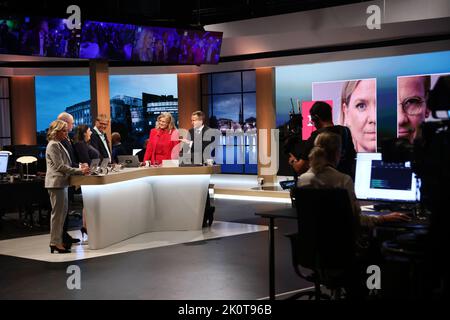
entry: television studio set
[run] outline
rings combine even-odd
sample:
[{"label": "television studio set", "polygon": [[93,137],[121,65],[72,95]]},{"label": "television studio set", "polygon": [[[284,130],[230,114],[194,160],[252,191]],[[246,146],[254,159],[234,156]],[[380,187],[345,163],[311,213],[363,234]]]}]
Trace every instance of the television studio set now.
[{"label": "television studio set", "polygon": [[337,306],[331,300],[377,303],[389,301],[442,301],[449,297],[450,214],[448,208],[450,172],[450,1],[393,0],[189,1],[24,1],[0,1],[0,300],[169,300],[170,304],[153,306],[175,317],[256,316],[268,318],[281,314],[283,307],[298,313],[297,305],[314,306],[311,301],[322,300],[321,306]]}]

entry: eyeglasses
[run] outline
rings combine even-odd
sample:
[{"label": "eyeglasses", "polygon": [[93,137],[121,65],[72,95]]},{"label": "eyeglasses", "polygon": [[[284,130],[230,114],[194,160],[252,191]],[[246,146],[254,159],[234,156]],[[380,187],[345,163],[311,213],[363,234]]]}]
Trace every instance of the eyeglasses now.
[{"label": "eyeglasses", "polygon": [[404,100],[400,103],[404,112],[408,115],[413,116],[421,114],[424,106],[425,105],[425,101],[423,98],[415,96],[416,97],[409,97]]}]

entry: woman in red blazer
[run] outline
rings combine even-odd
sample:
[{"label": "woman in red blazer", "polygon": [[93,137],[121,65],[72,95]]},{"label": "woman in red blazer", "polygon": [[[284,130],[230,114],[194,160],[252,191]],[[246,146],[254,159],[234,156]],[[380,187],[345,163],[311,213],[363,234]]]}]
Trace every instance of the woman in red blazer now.
[{"label": "woman in red blazer", "polygon": [[149,161],[154,165],[161,165],[163,160],[171,160],[178,159],[179,155],[179,138],[178,131],[176,130],[173,118],[170,113],[164,112],[158,116],[155,128],[151,130],[144,158],[144,162]]}]

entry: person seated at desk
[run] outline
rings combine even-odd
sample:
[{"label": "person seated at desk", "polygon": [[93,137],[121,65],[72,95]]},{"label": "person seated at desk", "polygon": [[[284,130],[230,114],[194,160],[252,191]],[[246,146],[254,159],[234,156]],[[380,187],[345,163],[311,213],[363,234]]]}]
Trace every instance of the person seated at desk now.
[{"label": "person seated at desk", "polygon": [[297,183],[297,187],[328,188],[334,188],[347,189],[354,217],[354,233],[356,241],[355,246],[357,249],[357,258],[352,266],[346,272],[347,275],[345,288],[349,299],[362,299],[366,293],[365,281],[361,281],[364,277],[367,266],[371,264],[372,257],[365,247],[361,245],[361,225],[370,228],[383,223],[394,221],[406,221],[410,219],[407,216],[400,213],[392,213],[382,216],[371,216],[361,215],[361,211],[360,206],[356,198],[353,181],[350,176],[340,172],[336,169],[341,155],[341,137],[335,133],[329,132],[323,132],[318,135],[314,142],[314,146],[309,155],[309,161],[310,167],[308,171],[300,176]]},{"label": "person seated at desk", "polygon": [[[76,155],[80,163],[86,163],[90,165],[93,159],[97,159],[100,158],[100,153],[95,148],[90,145],[90,141],[92,133],[90,128],[86,125],[79,125],[76,129],[75,138],[75,142],[74,147]],[[83,240],[85,233],[87,236],[86,219],[86,212],[83,207],[82,214],[82,228],[80,229]]]},{"label": "person seated at desk", "polygon": [[153,165],[161,165],[163,160],[169,160],[178,159],[179,153],[179,140],[178,130],[176,130],[174,121],[172,115],[167,112],[162,112],[157,119],[156,127],[150,131],[149,139],[147,144],[146,151],[144,158],[144,163],[149,162]]},{"label": "person seated at desk", "polygon": [[[371,228],[377,225],[385,222],[404,221],[410,220],[407,215],[395,212],[381,216],[373,216],[361,215],[361,209],[355,194],[353,181],[350,176],[340,172],[336,169],[341,155],[341,137],[335,133],[329,132],[323,132],[318,135],[314,142],[314,146],[309,155],[309,161],[310,167],[308,171],[300,176],[297,185],[299,187],[330,188],[342,188],[348,191],[353,210],[353,214],[357,220],[357,225]],[[355,230],[358,235],[360,230]]]}]

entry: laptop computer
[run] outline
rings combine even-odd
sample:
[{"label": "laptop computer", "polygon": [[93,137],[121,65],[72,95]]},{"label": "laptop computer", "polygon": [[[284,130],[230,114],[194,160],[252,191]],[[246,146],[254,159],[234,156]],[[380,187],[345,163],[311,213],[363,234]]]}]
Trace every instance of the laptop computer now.
[{"label": "laptop computer", "polygon": [[179,167],[179,160],[162,160],[162,167]]},{"label": "laptop computer", "polygon": [[296,187],[296,183],[295,180],[287,180],[285,181],[280,181],[279,183],[282,189],[284,190],[291,189]]},{"label": "laptop computer", "polygon": [[118,163],[123,165],[126,167],[138,167],[140,166],[140,162],[138,156],[136,155],[119,155],[118,158]]},{"label": "laptop computer", "polygon": [[96,158],[98,159],[93,159],[91,160],[90,169],[90,173],[92,173],[96,171],[99,165],[100,161],[100,159]]},{"label": "laptop computer", "polygon": [[106,169],[108,166],[110,162],[110,158],[104,158],[101,163],[100,166],[100,168]]}]

